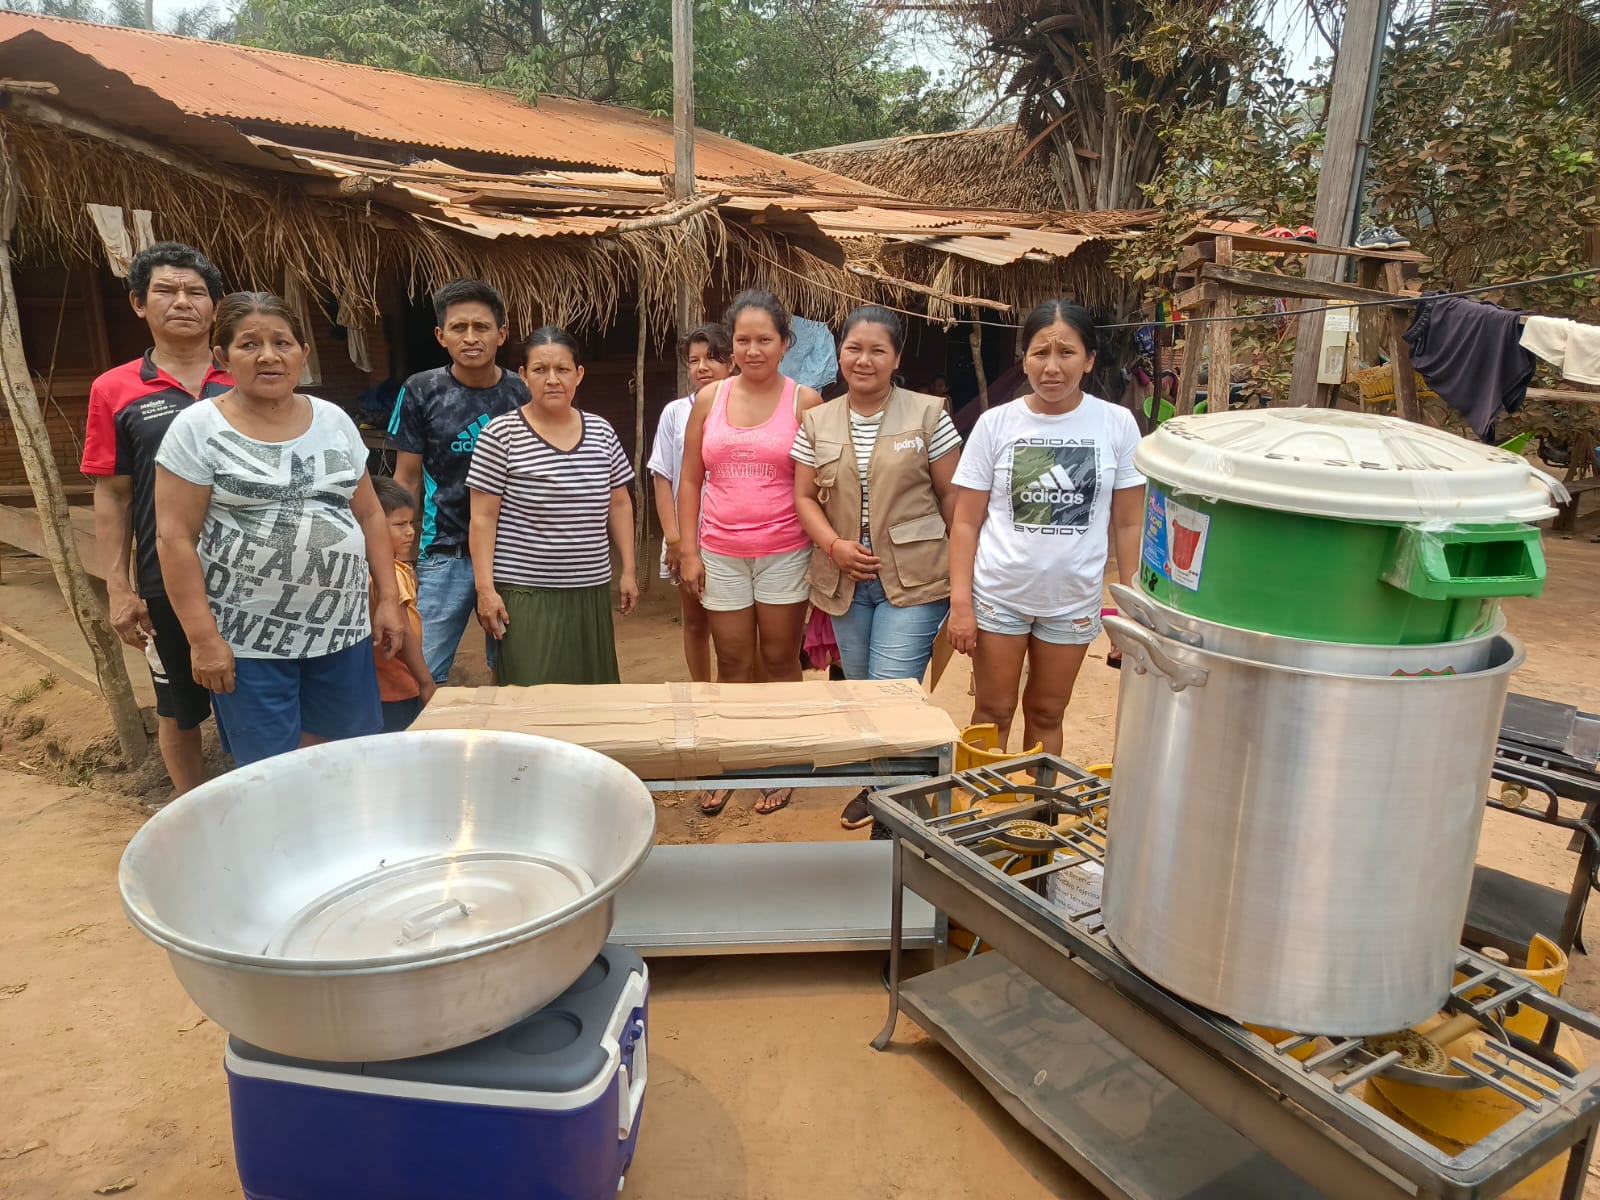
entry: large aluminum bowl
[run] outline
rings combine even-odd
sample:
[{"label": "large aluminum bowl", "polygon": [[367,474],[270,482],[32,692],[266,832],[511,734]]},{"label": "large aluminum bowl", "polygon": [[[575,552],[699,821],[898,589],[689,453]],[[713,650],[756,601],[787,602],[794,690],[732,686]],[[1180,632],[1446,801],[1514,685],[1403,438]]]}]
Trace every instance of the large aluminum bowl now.
[{"label": "large aluminum bowl", "polygon": [[473,1041],[511,1025],[557,997],[591,964],[612,930],[614,895],[640,866],[654,842],[654,804],[644,784],[624,766],[582,747],[531,735],[455,730],[384,735],[321,745],[237,769],[181,797],[148,821],[126,848],[118,874],[124,907],[135,927],[163,948],[187,993],[218,1026],[259,1047],[289,1056],[326,1061],[371,1061],[422,1055]]}]

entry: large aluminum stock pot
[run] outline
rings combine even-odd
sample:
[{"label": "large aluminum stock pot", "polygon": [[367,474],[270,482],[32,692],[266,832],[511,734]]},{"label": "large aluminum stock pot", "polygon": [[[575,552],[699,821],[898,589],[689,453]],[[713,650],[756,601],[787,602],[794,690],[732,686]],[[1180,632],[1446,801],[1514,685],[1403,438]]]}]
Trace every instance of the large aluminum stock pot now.
[{"label": "large aluminum stock pot", "polygon": [[1438,1010],[1447,996],[1466,909],[1490,769],[1510,675],[1524,660],[1522,645],[1506,634],[1496,638],[1487,668],[1472,673],[1415,678],[1313,671],[1233,657],[1184,645],[1118,616],[1104,626],[1124,658],[1103,897],[1107,930],[1121,952],[1140,970],[1184,998],[1242,1021],[1312,1034],[1371,1034],[1410,1026]]},{"label": "large aluminum stock pot", "polygon": [[281,1054],[323,1061],[384,1060],[440,1051],[489,1035],[536,1011],[571,985],[597,955],[611,931],[614,895],[642,863],[654,840],[654,805],[645,785],[623,766],[582,747],[530,735],[453,730],[395,734],[326,744],[243,767],[187,793],[152,818],[134,837],[123,857],[118,878],[126,911],[136,927],[163,948],[188,994],[219,1026],[252,1044]]},{"label": "large aluminum stock pot", "polygon": [[1109,589],[1121,613],[1166,638],[1233,657],[1300,668],[1363,675],[1438,675],[1478,671],[1489,665],[1498,638],[1506,628],[1505,617],[1497,611],[1488,616],[1485,632],[1451,642],[1400,645],[1327,642],[1288,637],[1218,623],[1188,614],[1161,603],[1136,588],[1114,583]]}]

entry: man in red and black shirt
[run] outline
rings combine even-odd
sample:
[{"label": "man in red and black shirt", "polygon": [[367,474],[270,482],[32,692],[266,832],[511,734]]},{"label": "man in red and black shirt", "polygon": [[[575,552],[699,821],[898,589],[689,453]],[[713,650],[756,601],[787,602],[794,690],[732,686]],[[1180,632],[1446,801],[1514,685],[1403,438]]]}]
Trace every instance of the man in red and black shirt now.
[{"label": "man in red and black shirt", "polygon": [[[173,419],[185,406],[229,391],[234,381],[214,365],[211,347],[212,309],[224,292],[220,271],[196,249],[167,241],[150,246],[134,259],[128,276],[130,305],[149,326],[154,344],[143,356],[98,376],[91,389],[81,471],[93,478],[96,539],[106,571],[112,623],[125,643],[146,650],[155,687],[161,752],[177,795],[204,781],[200,727],[210,712],[210,694],[192,678],[188,640],[165,594],[157,552],[154,495],[156,451]],[[135,582],[130,587],[130,540],[136,548]]]}]

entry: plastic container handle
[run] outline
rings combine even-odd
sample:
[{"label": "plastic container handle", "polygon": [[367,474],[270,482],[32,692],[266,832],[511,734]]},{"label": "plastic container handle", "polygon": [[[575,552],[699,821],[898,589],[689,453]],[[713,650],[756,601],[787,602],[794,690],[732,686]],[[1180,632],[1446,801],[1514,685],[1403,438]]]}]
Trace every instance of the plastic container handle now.
[{"label": "plastic container handle", "polygon": [[[1546,570],[1537,528],[1519,522],[1432,530],[1410,525],[1399,530],[1392,562],[1382,577],[1383,581],[1412,595],[1429,600],[1475,599],[1538,595],[1544,586]],[[1510,551],[1520,562],[1515,573],[1491,575],[1457,574],[1449,559],[1448,548],[1460,546],[1483,546],[1496,544],[1514,546]]]},{"label": "plastic container handle", "polygon": [[618,1136],[619,1141],[626,1140],[631,1133],[644,1096],[648,1073],[648,1067],[645,1028],[642,1020],[633,1022],[634,1041],[631,1062],[632,1070],[625,1064],[620,1069]]},{"label": "plastic container handle", "polygon": [[1122,652],[1137,674],[1152,672],[1163,677],[1173,692],[1180,692],[1190,687],[1203,688],[1209,676],[1209,669],[1181,663],[1171,658],[1160,644],[1159,636],[1122,616],[1104,619],[1103,626],[1114,646]]}]

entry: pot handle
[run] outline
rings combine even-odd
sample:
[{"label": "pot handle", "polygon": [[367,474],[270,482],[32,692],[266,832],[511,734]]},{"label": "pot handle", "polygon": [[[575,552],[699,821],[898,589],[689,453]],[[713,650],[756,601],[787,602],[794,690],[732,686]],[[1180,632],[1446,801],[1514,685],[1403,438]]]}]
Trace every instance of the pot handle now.
[{"label": "pot handle", "polygon": [[1137,622],[1161,636],[1195,647],[1202,646],[1202,639],[1198,634],[1176,627],[1154,608],[1142,592],[1135,588],[1119,584],[1110,585],[1110,591],[1120,610],[1131,615]]},{"label": "pot handle", "polygon": [[1173,692],[1180,692],[1189,687],[1200,688],[1205,686],[1209,675],[1209,669],[1179,662],[1170,657],[1162,646],[1158,635],[1123,617],[1106,617],[1103,626],[1115,647],[1120,650],[1137,675],[1151,671],[1163,677]]}]

